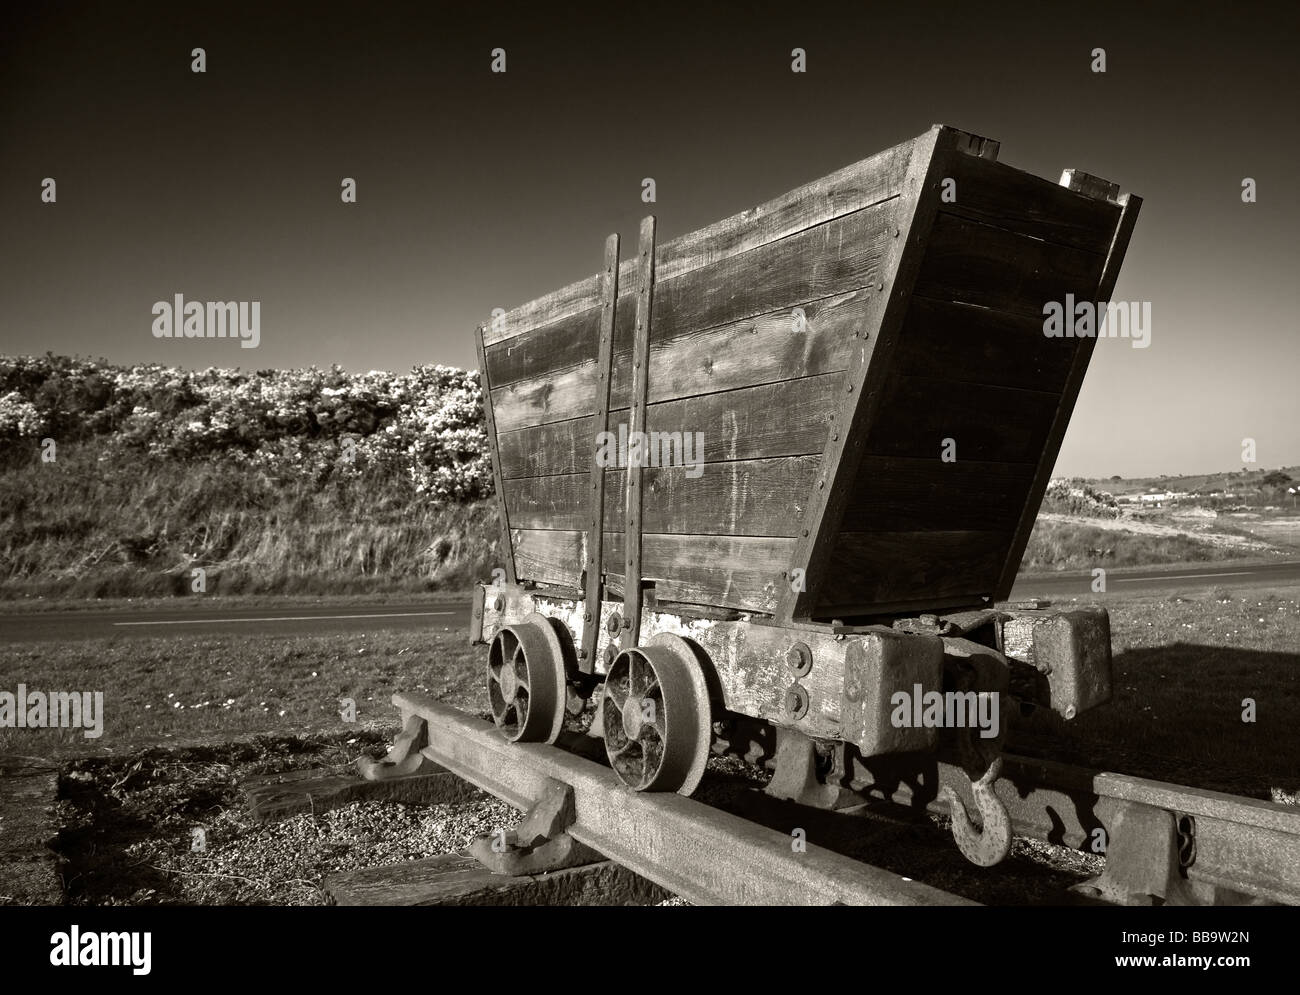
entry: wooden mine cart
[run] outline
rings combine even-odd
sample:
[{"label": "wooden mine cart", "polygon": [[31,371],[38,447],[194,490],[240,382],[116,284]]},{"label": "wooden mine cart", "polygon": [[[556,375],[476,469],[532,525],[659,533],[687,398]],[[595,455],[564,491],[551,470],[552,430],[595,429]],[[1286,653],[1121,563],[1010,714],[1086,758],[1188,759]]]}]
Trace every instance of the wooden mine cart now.
[{"label": "wooden mine cart", "polygon": [[[644,220],[636,256],[620,263],[617,235],[607,241],[603,272],[508,312],[480,328],[478,347],[500,520],[504,578],[477,591],[471,635],[489,645],[486,683],[496,723],[510,740],[555,742],[568,722],[590,719],[589,734],[603,739],[611,766],[632,790],[694,791],[711,748],[776,758],[774,794],[829,806],[948,752],[967,771],[982,830],[952,794],[954,833],[968,858],[988,865],[1009,848],[1008,822],[993,793],[1009,711],[1035,702],[1070,718],[1110,697],[1109,621],[1104,610],[1005,605],[1096,340],[1045,333],[1046,305],[1109,300],[1141,202],[1109,183],[1069,169],[1058,184],[997,163],[998,143],[939,125],[918,137],[740,214],[656,246],[654,218]],[[977,729],[956,713],[990,702],[1005,718]]]}]

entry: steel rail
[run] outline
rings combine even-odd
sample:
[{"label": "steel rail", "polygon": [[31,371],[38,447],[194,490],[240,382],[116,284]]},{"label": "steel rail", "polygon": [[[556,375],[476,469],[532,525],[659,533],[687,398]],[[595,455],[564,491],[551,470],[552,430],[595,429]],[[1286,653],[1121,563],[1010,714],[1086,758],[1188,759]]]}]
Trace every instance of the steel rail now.
[{"label": "steel rail", "polygon": [[[995,791],[1008,810],[1014,834],[1093,853],[1098,839],[1112,853],[1124,810],[1138,808],[1166,812],[1185,838],[1186,851],[1175,871],[1189,882],[1284,904],[1300,905],[1300,808],[1111,772],[1094,771],[1051,761],[1007,754]],[[939,788],[948,784],[970,805],[969,781],[959,766],[939,762],[932,788],[917,789],[902,785],[887,793],[866,789],[866,794],[911,808],[921,805],[935,814],[948,815],[948,807],[934,798]]]},{"label": "steel rail", "polygon": [[810,844],[799,850],[790,836],[678,794],[632,792],[608,767],[553,746],[507,742],[491,724],[416,693],[396,693],[392,702],[404,716],[417,715],[426,721],[428,745],[421,751],[426,758],[521,810],[528,810],[556,780],[572,786],[577,820],[567,830],[574,839],[697,905],[974,905],[969,900]]}]

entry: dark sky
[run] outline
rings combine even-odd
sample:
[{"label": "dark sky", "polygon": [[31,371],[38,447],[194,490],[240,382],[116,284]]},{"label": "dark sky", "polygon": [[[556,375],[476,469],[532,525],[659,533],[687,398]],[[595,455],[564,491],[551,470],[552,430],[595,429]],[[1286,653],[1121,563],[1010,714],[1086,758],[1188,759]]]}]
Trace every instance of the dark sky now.
[{"label": "dark sky", "polygon": [[[743,3],[708,12],[653,4],[565,5],[561,13],[466,4],[211,4],[41,5],[5,10],[0,38],[0,353],[70,353],[121,361],[258,368],[321,365],[402,370],[420,362],[475,366],[471,330],[496,306],[508,308],[597,271],[609,231],[634,245],[639,217],[654,210],[663,241],[770,198],[944,122],[1001,141],[1001,161],[1056,179],[1065,166],[1101,175],[1146,198],[1115,298],[1152,302],[1152,345],[1143,351],[1118,338],[1100,342],[1056,472],[1093,475],[1194,472],[1239,467],[1242,438],[1256,438],[1260,467],[1300,463],[1300,340],[1297,283],[1297,16],[1294,5],[1068,4],[1052,9],[987,5]],[[261,300],[261,347],[248,351],[229,341],[155,340],[151,305],[180,293],[193,300]],[[358,204],[340,203],[342,177],[357,179]],[[1241,179],[1258,181],[1259,203],[1241,203]],[[489,72],[491,49],[506,48],[508,72]],[[808,73],[789,71],[793,47],[807,49]],[[41,180],[57,179],[57,204],[40,203]],[[639,201],[645,176],[657,180],[658,204]],[[206,48],[207,73],[192,74],[190,50]],[[1091,50],[1106,49],[1107,73],[1090,72]]]}]

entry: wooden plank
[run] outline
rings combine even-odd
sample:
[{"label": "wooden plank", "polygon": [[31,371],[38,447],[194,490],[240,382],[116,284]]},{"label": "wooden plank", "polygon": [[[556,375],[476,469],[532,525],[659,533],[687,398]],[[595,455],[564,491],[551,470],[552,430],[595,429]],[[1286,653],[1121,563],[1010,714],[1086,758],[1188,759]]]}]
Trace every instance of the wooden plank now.
[{"label": "wooden plank", "polygon": [[[497,343],[485,349],[492,370],[493,382],[499,387],[596,360],[597,348],[602,322],[604,296],[603,291],[600,305],[571,316],[541,326],[528,332]],[[630,317],[635,294],[624,292],[615,310]]]},{"label": "wooden plank", "polygon": [[[1073,339],[1045,337],[1042,316],[1013,315],[955,302],[913,298],[894,359],[893,369],[899,374],[917,376],[941,374],[946,380],[1061,393],[1064,388],[1075,353]],[[510,476],[510,463],[502,441],[503,474]]]},{"label": "wooden plank", "polygon": [[[834,373],[660,402],[649,406],[647,420],[653,432],[699,432],[703,437],[703,461],[710,462],[818,454],[824,449],[828,426],[841,386],[842,374]],[[503,475],[507,481],[516,478],[589,471],[597,435],[589,418],[579,418],[506,433],[499,438]],[[609,425],[616,426],[628,424],[628,408],[611,411]]]},{"label": "wooden plank", "polygon": [[1022,464],[1008,464],[962,459],[946,464],[935,458],[898,458],[867,455],[862,459],[853,493],[841,525],[844,532],[873,532],[943,531],[947,530],[1013,532],[1033,478],[1033,467]]},{"label": "wooden plank", "polygon": [[511,876],[493,873],[473,858],[451,854],[335,873],[325,877],[322,887],[335,906],[395,907],[541,907],[654,905],[669,897],[669,893],[613,862],[603,861],[536,875]]},{"label": "wooden plank", "polygon": [[[912,139],[781,195],[769,201],[660,245],[655,258],[660,281],[673,279],[694,270],[790,236],[844,214],[855,212],[895,196],[910,158]],[[500,329],[490,329],[484,343],[489,346],[529,332],[544,323],[555,324],[599,305],[599,278],[591,276],[508,311]],[[627,285],[636,273],[635,264],[628,260],[620,270],[620,282]]]},{"label": "wooden plank", "polygon": [[648,534],[643,537],[643,577],[655,582],[656,596],[668,601],[724,607],[772,613],[782,584],[781,573],[787,570],[794,540],[783,538],[712,536],[685,536]]},{"label": "wooden plank", "polygon": [[[1009,596],[1040,505],[1051,475],[1096,342],[1095,338],[1074,339],[1077,344],[1073,366],[1055,414],[1019,524],[1010,543],[993,596],[998,600],[1004,600]],[[1110,299],[1142,204],[1142,198],[1131,194],[1120,196],[1121,213],[1095,294],[1099,312]]]},{"label": "wooden plank", "polygon": [[893,235],[894,202],[886,201],[746,252],[703,266],[675,279],[661,281],[656,285],[654,315],[656,338],[668,340],[687,333],[790,308],[800,304],[863,288],[883,278],[882,260]]},{"label": "wooden plank", "polygon": [[[912,295],[913,286],[925,254],[925,241],[937,210],[939,186],[943,171],[958,145],[959,134],[953,129],[936,126],[914,143],[895,212],[896,223],[880,266],[884,292],[872,300],[872,308],[861,330],[864,339],[855,348],[854,360],[847,374],[843,398],[828,441],[820,474],[788,567],[800,571],[801,583],[787,582],[780,594],[779,621],[809,618],[831,565],[831,553],[859,466],[862,438],[876,411],[883,391],[884,361],[895,348]],[[883,360],[875,361],[878,350]]]},{"label": "wooden plank", "polygon": [[591,415],[595,380],[595,364],[591,363],[540,378],[533,378],[493,391],[493,403],[499,413],[498,430],[504,433],[546,423]]},{"label": "wooden plank", "polygon": [[[861,330],[875,289],[858,289],[820,299],[803,301],[764,314],[659,341],[652,333],[649,395],[651,403],[764,383],[770,383],[840,371],[848,367],[856,333]],[[614,392],[616,403],[623,398],[628,387],[625,365],[615,369]],[[802,323],[793,310],[796,306],[804,312]]]},{"label": "wooden plank", "polygon": [[1119,213],[1118,206],[1073,191],[1051,181],[1002,164],[968,156],[958,156],[952,160],[947,174],[955,183],[955,201],[941,204],[943,211],[1021,234],[1103,255],[1107,250]]},{"label": "wooden plank", "polygon": [[1011,536],[1004,532],[952,531],[895,532],[840,532],[829,562],[836,583],[827,589],[829,599],[818,604],[814,617],[829,617],[830,612],[870,613],[878,603],[926,606],[934,599],[971,595],[973,603],[990,594]]},{"label": "wooden plank", "polygon": [[484,347],[484,327],[480,326],[476,332],[475,338],[480,374],[481,400],[486,434],[489,444],[494,486],[494,498],[497,508],[500,527],[499,538],[500,553],[503,559],[507,582],[512,584],[516,582],[515,565],[501,470],[498,426],[495,418],[493,394]]},{"label": "wooden plank", "polygon": [[356,802],[419,804],[455,804],[481,799],[476,790],[450,773],[438,772],[373,781],[363,779],[353,772],[340,774],[335,771],[307,770],[251,777],[240,784],[252,820],[260,823],[280,821],[298,814],[322,812]]},{"label": "wooden plank", "polygon": [[1000,311],[1043,317],[1043,304],[1052,301],[1063,302],[1067,293],[1074,294],[1076,299],[1087,299],[1097,284],[1105,256],[1054,244],[947,213],[938,214],[915,287],[916,296],[974,304]]},{"label": "wooden plank", "polygon": [[1046,441],[1059,400],[1059,394],[952,381],[939,374],[930,377],[889,376],[883,387],[881,404],[873,423],[865,433],[864,452],[876,455],[940,459],[944,439],[954,439],[956,459],[1036,465]]},{"label": "wooden plank", "polygon": [[[649,454],[630,441],[625,473],[624,548],[621,560],[625,565],[624,626],[621,648],[625,650],[639,645],[642,600],[643,469]],[[633,386],[630,401],[630,439],[639,441],[645,434],[648,397],[649,354],[653,302],[655,297],[655,246],[656,218],[652,215],[642,219],[639,236],[636,317],[633,356]]]},{"label": "wooden plank", "polygon": [[[518,568],[523,579],[540,583],[573,586],[579,586],[582,564],[586,558],[586,536],[584,532],[573,530],[533,530],[513,529],[512,537]],[[621,548],[621,538],[616,534],[606,534],[605,539],[605,561],[608,585],[608,568],[616,545]],[[618,561],[613,564],[619,570]]]},{"label": "wooden plank", "polygon": [[[691,468],[680,466],[648,467],[642,470],[643,491],[641,520],[644,531],[671,534],[793,536],[806,508],[808,496],[820,462],[819,455],[787,458],[704,463],[697,478],[690,477]],[[587,474],[570,474],[508,480],[506,484],[512,522],[520,529],[586,529],[589,523]],[[604,528],[607,533],[624,528],[623,509],[610,502],[605,505]],[[626,479],[624,470],[609,470],[607,474],[609,491],[615,494]],[[587,569],[591,571],[592,552],[588,543]]]},{"label": "wooden plank", "polygon": [[[648,533],[642,536],[642,578],[655,582],[657,597],[672,601],[771,613],[775,607],[795,542],[788,538],[667,535]],[[579,531],[515,529],[513,536],[521,576],[541,582],[575,586],[583,558],[586,534]],[[606,533],[605,563],[608,586],[623,584],[617,571],[623,560],[623,533]]]},{"label": "wooden plank", "polygon": [[[853,333],[861,328],[874,290],[861,290],[801,304],[805,316],[801,332],[791,308],[651,344],[649,399],[651,403],[840,371],[847,367],[852,351]],[[509,432],[535,430],[537,426],[589,414],[595,367],[592,363],[539,380],[517,384],[497,393],[498,419],[504,453],[512,444]],[[626,409],[630,392],[631,349],[619,354],[617,332],[612,406]],[[512,443],[526,452],[532,447],[523,441]]]},{"label": "wooden plank", "polygon": [[[607,430],[612,376],[613,340],[617,298],[620,238],[615,232],[607,238],[605,253],[605,266],[602,276],[602,305],[599,329],[595,410],[591,426],[598,434]],[[590,470],[590,490],[583,495],[591,502],[586,526],[588,534],[588,558],[585,571],[585,607],[588,620],[598,615],[602,598],[603,528],[606,506],[606,469],[593,460]],[[596,640],[593,626],[585,629],[578,655],[579,668],[585,673],[594,673]]]},{"label": "wooden plank", "polygon": [[[842,217],[769,245],[693,271],[676,280],[661,282],[656,288],[652,314],[653,336],[664,340],[785,310],[786,333],[794,326],[791,308],[878,284],[886,272],[881,263],[894,231],[892,202]],[[493,392],[502,431],[590,413],[592,365],[588,364],[523,380]],[[615,367],[621,367],[620,322],[615,331]],[[623,405],[620,380],[616,372],[612,404]],[[787,343],[787,353],[797,346]]]}]

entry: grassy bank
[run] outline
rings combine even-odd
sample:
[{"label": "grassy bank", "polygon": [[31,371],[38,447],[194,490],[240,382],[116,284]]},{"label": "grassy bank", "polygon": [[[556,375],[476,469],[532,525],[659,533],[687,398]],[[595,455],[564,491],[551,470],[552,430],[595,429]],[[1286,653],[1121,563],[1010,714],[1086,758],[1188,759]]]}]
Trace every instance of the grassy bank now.
[{"label": "grassy bank", "polygon": [[94,446],[63,447],[54,463],[14,462],[0,471],[0,563],[0,597],[12,599],[38,596],[76,598],[167,596],[193,594],[199,568],[206,594],[358,594],[417,592],[463,587],[490,577],[496,554],[497,521],[489,501],[435,503],[418,495],[400,471],[376,467],[354,476],[321,476],[303,471],[284,472],[221,461],[185,462],[141,455],[130,461],[101,461]]},{"label": "grassy bank", "polygon": [[1269,550],[1239,544],[1226,544],[1191,534],[1155,534],[1090,524],[1087,520],[1063,520],[1040,517],[1036,522],[1021,562],[1021,570],[1027,572],[1082,570],[1098,567],[1133,567],[1183,563],[1222,561],[1261,555]]}]

